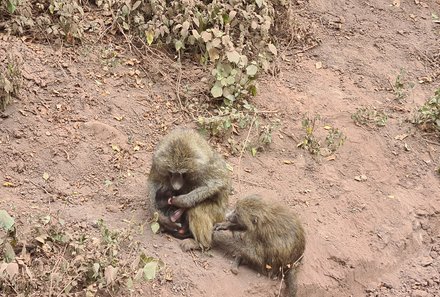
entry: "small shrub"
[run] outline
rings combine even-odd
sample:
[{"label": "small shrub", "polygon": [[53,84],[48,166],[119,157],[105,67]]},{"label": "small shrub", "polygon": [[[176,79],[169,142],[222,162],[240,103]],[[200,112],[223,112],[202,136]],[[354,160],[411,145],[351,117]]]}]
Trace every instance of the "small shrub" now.
[{"label": "small shrub", "polygon": [[363,125],[372,128],[376,126],[379,127],[384,127],[386,124],[388,117],[385,113],[385,112],[368,107],[360,107],[362,108],[357,108],[356,111],[351,117],[354,121],[356,125],[360,126]]},{"label": "small shrub", "polygon": [[1,69],[0,76],[0,111],[4,111],[7,105],[10,104],[12,98],[17,97],[20,87],[22,83],[22,76],[20,68],[21,66],[18,57],[9,55],[6,61],[6,65]]},{"label": "small shrub", "polygon": [[431,131],[440,132],[440,88],[435,91],[434,96],[427,100],[423,106],[419,108],[417,113],[414,118],[413,123],[422,129],[426,131]]}]

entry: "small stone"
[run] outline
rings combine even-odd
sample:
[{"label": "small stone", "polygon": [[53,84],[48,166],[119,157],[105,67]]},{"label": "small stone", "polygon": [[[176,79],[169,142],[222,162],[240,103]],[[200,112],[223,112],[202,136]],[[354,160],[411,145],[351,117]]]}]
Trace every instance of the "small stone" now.
[{"label": "small stone", "polygon": [[119,208],[118,210],[118,207],[112,205],[108,205],[107,207],[106,205],[106,210],[109,212],[116,213],[114,212],[118,212]]},{"label": "small stone", "polygon": [[420,262],[422,266],[426,267],[427,266],[431,265],[433,262],[432,258],[430,257],[423,257]]},{"label": "small stone", "polygon": [[356,176],[353,178],[357,181],[362,182],[367,180],[367,177],[364,175],[358,175],[360,176]]}]

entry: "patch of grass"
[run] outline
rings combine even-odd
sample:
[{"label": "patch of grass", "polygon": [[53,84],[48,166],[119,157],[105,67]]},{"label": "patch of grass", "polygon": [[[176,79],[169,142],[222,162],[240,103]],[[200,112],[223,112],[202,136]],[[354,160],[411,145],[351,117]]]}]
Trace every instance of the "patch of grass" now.
[{"label": "patch of grass", "polygon": [[409,91],[415,86],[413,82],[409,82],[406,78],[406,72],[402,68],[397,76],[393,86],[393,90],[396,97],[397,101],[401,102],[402,101],[409,95]]},{"label": "patch of grass", "polygon": [[316,115],[312,118],[307,116],[303,118],[302,122],[302,126],[305,131],[304,139],[296,146],[304,149],[308,151],[314,155],[320,155],[324,150],[326,153],[322,153],[324,155],[330,154],[335,152],[338,148],[344,144],[346,137],[340,129],[326,125],[322,128],[328,132],[323,142],[320,137],[316,136],[316,131],[317,125],[321,119],[319,115]]},{"label": "patch of grass", "polygon": [[[101,219],[96,225],[97,230],[87,230],[87,225],[77,224],[69,224],[60,219],[50,215],[39,218],[30,234],[24,235],[17,232],[20,236],[10,232],[0,239],[2,251],[0,255],[0,291],[8,296],[19,294],[45,296],[73,295],[90,296],[117,295],[134,291],[137,282],[159,278],[169,278],[170,274],[163,262],[158,259],[149,256],[141,250],[139,242],[134,240],[134,235],[140,231],[132,225],[129,229],[110,230]],[[0,210],[0,222],[7,222],[0,225],[5,230],[11,230],[4,227],[11,226],[11,217]]]},{"label": "patch of grass", "polygon": [[412,122],[424,131],[440,133],[440,88],[435,91],[434,96],[427,100],[424,105],[419,108]]},{"label": "patch of grass", "polygon": [[386,124],[388,117],[385,112],[376,109],[371,107],[360,107],[362,108],[357,108],[356,111],[351,117],[354,121],[356,125],[361,126],[367,126],[371,128],[376,127],[384,127]]}]

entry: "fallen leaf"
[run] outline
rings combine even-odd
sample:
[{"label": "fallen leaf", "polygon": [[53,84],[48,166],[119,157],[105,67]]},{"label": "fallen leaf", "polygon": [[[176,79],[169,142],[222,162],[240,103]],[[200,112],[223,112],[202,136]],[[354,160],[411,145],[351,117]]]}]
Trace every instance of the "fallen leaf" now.
[{"label": "fallen leaf", "polygon": [[160,226],[158,222],[155,222],[151,223],[151,229],[154,234],[157,234],[159,232]]},{"label": "fallen leaf", "polygon": [[273,267],[268,264],[265,265],[265,266],[267,270],[271,270],[272,268]]},{"label": "fallen leaf", "polygon": [[43,179],[47,181],[49,179],[50,175],[46,172],[44,172],[43,175]]},{"label": "fallen leaf", "polygon": [[402,140],[406,138],[407,136],[408,138],[408,134],[400,134],[394,137],[396,140]]},{"label": "fallen leaf", "polygon": [[327,161],[332,161],[336,159],[336,156],[335,155],[331,155],[327,157],[326,158]]},{"label": "fallen leaf", "polygon": [[226,163],[226,165],[227,169],[231,172],[233,172],[233,166],[228,163]]},{"label": "fallen leaf", "polygon": [[8,263],[6,269],[6,271],[11,278],[15,276],[19,272],[19,268],[18,264],[14,262],[15,263]]},{"label": "fallen leaf", "polygon": [[321,69],[322,67],[322,62],[320,61],[315,64],[316,69]]},{"label": "fallen leaf", "polygon": [[118,270],[119,269],[114,267],[110,265],[106,267],[104,274],[107,286],[108,285],[113,284],[115,280],[117,275]]},{"label": "fallen leaf", "polygon": [[112,144],[111,146],[114,151],[120,152],[121,150],[119,146],[115,144]]},{"label": "fallen leaf", "polygon": [[3,185],[5,187],[14,187],[15,185],[13,183],[9,182],[4,182]]},{"label": "fallen leaf", "polygon": [[152,261],[150,262],[145,264],[144,268],[143,269],[143,273],[144,279],[148,280],[152,280],[155,278],[158,265],[157,261]]},{"label": "fallen leaf", "polygon": [[327,125],[323,127],[325,130],[329,130],[333,128],[332,127],[328,125]]},{"label": "fallen leaf", "polygon": [[293,164],[293,161],[289,160],[284,160],[283,163],[286,164]]},{"label": "fallen leaf", "polygon": [[135,145],[133,149],[135,151],[139,151],[140,150],[140,146],[139,145]]},{"label": "fallen leaf", "polygon": [[362,182],[367,180],[367,177],[364,175],[358,175],[360,176],[356,176],[353,178],[357,181]]},{"label": "fallen leaf", "polygon": [[115,119],[118,121],[122,121],[123,117],[124,116],[114,116],[114,120]]}]

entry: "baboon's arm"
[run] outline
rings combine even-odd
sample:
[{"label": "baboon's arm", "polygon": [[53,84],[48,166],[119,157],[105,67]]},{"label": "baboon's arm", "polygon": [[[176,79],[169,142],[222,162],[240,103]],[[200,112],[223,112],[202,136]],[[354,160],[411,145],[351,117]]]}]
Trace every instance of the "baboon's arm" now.
[{"label": "baboon's arm", "polygon": [[207,182],[205,186],[201,186],[186,194],[180,195],[171,199],[171,204],[178,207],[183,208],[191,208],[202,202],[206,199],[221,191],[221,190],[225,188],[225,184],[221,180],[215,179],[217,180],[212,180]]}]

